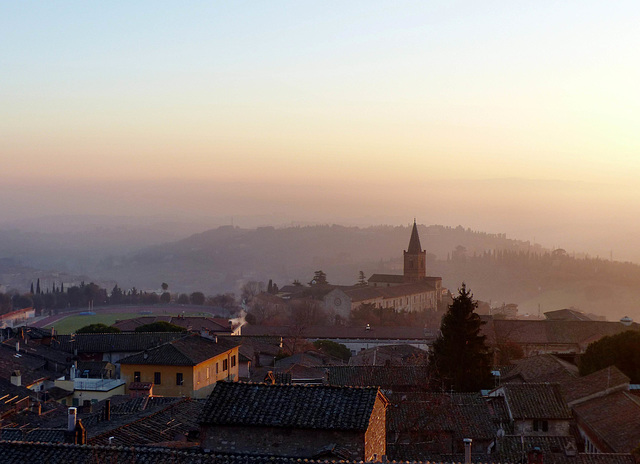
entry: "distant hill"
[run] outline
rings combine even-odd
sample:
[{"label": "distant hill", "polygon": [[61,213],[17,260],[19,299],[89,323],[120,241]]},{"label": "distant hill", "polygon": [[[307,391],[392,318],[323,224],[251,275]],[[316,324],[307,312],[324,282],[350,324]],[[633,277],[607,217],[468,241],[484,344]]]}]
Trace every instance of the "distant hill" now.
[{"label": "distant hill", "polygon": [[[202,291],[208,294],[232,291],[237,293],[244,282],[254,280],[266,282],[271,279],[280,286],[299,280],[304,283],[310,281],[314,271],[321,269],[327,274],[329,282],[346,285],[356,283],[360,269],[368,276],[374,273],[402,273],[402,251],[408,246],[410,226],[347,227],[336,225],[320,226],[245,229],[225,226],[199,233],[180,240],[158,244],[134,251],[87,257],[82,270],[88,281],[105,282],[116,281],[123,288],[156,289],[161,282],[168,282],[172,292]],[[572,306],[584,311],[604,315],[613,320],[627,315],[640,320],[640,266],[580,256],[570,256],[560,250],[554,251],[529,242],[511,239],[502,234],[482,233],[464,227],[418,226],[422,245],[427,252],[427,274],[443,276],[443,284],[454,292],[463,280],[479,299],[498,305],[505,303],[517,303],[521,313],[527,312],[532,315]],[[42,243],[32,253],[42,250],[63,263],[67,248],[56,249]],[[22,270],[20,277],[27,284],[37,276],[37,272]],[[37,267],[23,254],[16,263]],[[83,243],[81,249],[73,249],[73,256],[81,258],[83,249],[91,248]],[[5,266],[5,278],[12,271]]]}]

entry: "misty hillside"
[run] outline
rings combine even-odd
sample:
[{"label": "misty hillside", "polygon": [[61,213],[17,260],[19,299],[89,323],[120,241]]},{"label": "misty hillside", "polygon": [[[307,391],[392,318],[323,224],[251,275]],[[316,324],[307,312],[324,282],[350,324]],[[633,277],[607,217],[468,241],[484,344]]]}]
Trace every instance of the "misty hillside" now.
[{"label": "misty hillside", "polygon": [[[154,245],[140,248],[144,228],[101,233],[97,231],[74,234],[0,231],[0,258],[4,258],[0,285],[26,291],[30,283],[39,277],[48,285],[55,280],[76,281],[81,274],[83,280],[111,285],[116,281],[122,288],[157,289],[161,282],[168,282],[172,292],[202,291],[208,294],[237,291],[248,280],[267,281],[271,279],[280,286],[299,280],[304,283],[310,280],[315,270],[321,269],[327,273],[330,283],[349,285],[355,283],[361,269],[367,276],[373,273],[402,273],[402,251],[408,247],[410,226],[380,226],[364,228],[333,225],[246,229],[224,226],[178,240],[158,244],[164,230],[147,236]],[[427,273],[443,277],[443,285],[454,291],[464,280],[478,299],[489,301],[495,306],[504,303],[518,303],[521,313],[536,314],[571,306],[615,319],[625,315],[640,319],[640,265],[583,257],[575,257],[498,234],[478,232],[461,227],[419,226],[422,247],[427,251]]]},{"label": "misty hillside", "polygon": [[[282,228],[264,227],[250,230],[230,227],[222,227],[189,237],[180,241],[152,247],[121,259],[106,259],[100,269],[100,277],[117,276],[121,282],[138,282],[138,287],[157,286],[158,281],[167,281],[176,289],[188,291],[200,289],[210,292],[235,290],[243,281],[272,279],[281,285],[297,279],[303,282],[310,280],[315,270],[322,269],[328,274],[330,282],[342,284],[354,284],[360,269],[369,274],[376,272],[397,272],[401,266],[402,251],[407,247],[410,231],[409,227],[392,227],[386,226],[363,228],[332,225]],[[440,259],[446,259],[447,252],[462,242],[470,249],[480,249],[500,247],[525,247],[524,243],[507,240],[504,236],[475,233],[460,228],[454,229],[437,226],[421,227],[423,247]]]},{"label": "misty hillside", "polygon": [[[407,248],[410,231],[409,226],[346,227],[334,225],[304,227],[243,229],[226,226],[195,235],[182,240],[152,247],[123,257],[105,259],[93,273],[100,278],[117,280],[123,287],[156,288],[159,282],[167,281],[173,291],[237,292],[242,284],[249,280],[266,281],[270,279],[282,286],[297,279],[304,283],[310,280],[315,270],[323,269],[332,283],[349,285],[355,283],[360,269],[366,273],[402,273],[402,251]],[[422,245],[427,252],[427,274],[442,276],[444,285],[454,291],[464,280],[479,299],[498,305],[504,303],[519,303],[521,311],[536,315],[541,312],[572,306],[616,319],[626,314],[635,317],[640,296],[640,266],[580,257],[576,258],[521,241],[506,238],[505,234],[491,234],[473,231],[462,227],[419,226]]]}]

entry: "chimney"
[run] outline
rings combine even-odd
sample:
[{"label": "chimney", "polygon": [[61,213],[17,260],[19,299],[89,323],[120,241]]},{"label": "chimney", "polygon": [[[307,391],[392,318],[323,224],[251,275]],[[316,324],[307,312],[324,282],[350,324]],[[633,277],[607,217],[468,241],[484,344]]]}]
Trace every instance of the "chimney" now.
[{"label": "chimney", "polygon": [[77,371],[76,362],[74,362],[71,367],[69,376],[70,380],[74,380],[75,379],[77,375]]},{"label": "chimney", "polygon": [[75,433],[75,444],[82,445],[86,444],[86,430],[82,423],[83,422],[79,419],[77,422]]},{"label": "chimney", "polygon": [[72,407],[68,408],[68,419],[67,432],[71,432],[75,431],[76,425],[77,412],[77,408],[75,407]]},{"label": "chimney", "polygon": [[18,341],[16,341],[16,352],[19,353],[20,349],[20,342]]},{"label": "chimney", "polygon": [[11,384],[20,387],[21,385],[21,372],[18,370],[14,370],[11,375],[10,382],[11,380]]},{"label": "chimney", "polygon": [[149,358],[147,357],[149,356],[147,351],[145,350],[143,354],[143,357],[145,360]]},{"label": "chimney", "polygon": [[110,421],[111,412],[110,408],[111,404],[110,403],[110,399],[108,399],[105,401],[104,410],[104,420],[106,421]]},{"label": "chimney", "polygon": [[471,455],[472,439],[470,438],[467,438],[463,439],[465,450],[465,464],[471,464]]},{"label": "chimney", "polygon": [[530,464],[543,464],[543,454],[540,449],[539,447],[535,447],[527,453],[527,463]]}]

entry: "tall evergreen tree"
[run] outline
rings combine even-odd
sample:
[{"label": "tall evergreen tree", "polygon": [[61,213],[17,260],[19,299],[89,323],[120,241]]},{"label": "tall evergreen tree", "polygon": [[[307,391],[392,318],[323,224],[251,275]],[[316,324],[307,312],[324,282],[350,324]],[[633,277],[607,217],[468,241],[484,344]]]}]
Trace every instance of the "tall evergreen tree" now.
[{"label": "tall evergreen tree", "polygon": [[36,294],[40,294],[41,292],[40,284],[40,280],[38,277],[37,281],[36,290]]},{"label": "tall evergreen tree", "polygon": [[33,283],[32,281],[30,288],[30,293],[33,294],[34,294],[34,288]]},{"label": "tall evergreen tree", "polygon": [[327,285],[328,283],[326,273],[321,270],[319,270],[314,272],[314,276],[312,280],[309,283],[310,286],[317,285]]},{"label": "tall evergreen tree", "polygon": [[492,386],[491,367],[492,354],[485,344],[485,336],[479,334],[483,322],[475,311],[477,304],[471,292],[466,289],[466,285],[463,283],[442,321],[440,335],[434,343],[432,352],[430,356],[430,362],[434,386],[446,390],[452,389],[459,392],[475,392]]}]

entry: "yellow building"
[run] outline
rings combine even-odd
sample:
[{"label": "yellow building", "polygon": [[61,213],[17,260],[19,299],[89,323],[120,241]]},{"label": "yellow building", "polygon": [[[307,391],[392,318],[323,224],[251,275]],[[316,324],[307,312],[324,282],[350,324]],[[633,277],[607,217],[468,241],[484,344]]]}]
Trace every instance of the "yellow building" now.
[{"label": "yellow building", "polygon": [[160,396],[206,398],[218,381],[238,381],[238,344],[228,337],[205,338],[195,333],[140,353],[121,359],[121,377],[128,387],[133,382],[153,383],[153,394]]}]

